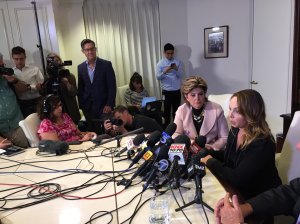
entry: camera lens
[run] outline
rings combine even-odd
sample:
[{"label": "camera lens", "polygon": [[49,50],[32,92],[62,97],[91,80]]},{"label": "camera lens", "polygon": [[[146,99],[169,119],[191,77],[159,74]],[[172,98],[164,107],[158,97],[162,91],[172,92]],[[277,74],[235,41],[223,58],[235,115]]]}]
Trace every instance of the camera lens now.
[{"label": "camera lens", "polygon": [[123,122],[121,119],[110,118],[110,121],[113,125],[120,126],[124,123]]}]

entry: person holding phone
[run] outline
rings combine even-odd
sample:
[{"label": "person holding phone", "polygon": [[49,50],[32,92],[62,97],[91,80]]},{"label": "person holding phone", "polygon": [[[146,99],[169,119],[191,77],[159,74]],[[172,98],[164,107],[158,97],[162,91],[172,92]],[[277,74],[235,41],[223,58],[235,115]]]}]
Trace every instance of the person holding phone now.
[{"label": "person holding phone", "polygon": [[156,68],[156,77],[160,82],[162,90],[162,94],[164,101],[164,109],[165,127],[169,124],[171,120],[171,110],[172,112],[172,118],[175,119],[175,113],[180,105],[181,101],[181,93],[180,91],[181,81],[183,74],[183,69],[182,62],[174,57],[174,47],[171,43],[167,43],[164,47],[164,55],[165,57],[158,62]]}]

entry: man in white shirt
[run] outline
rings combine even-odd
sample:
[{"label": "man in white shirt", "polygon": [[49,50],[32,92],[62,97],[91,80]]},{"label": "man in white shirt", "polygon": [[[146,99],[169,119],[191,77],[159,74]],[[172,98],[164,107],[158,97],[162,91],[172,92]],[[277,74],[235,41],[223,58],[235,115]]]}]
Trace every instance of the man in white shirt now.
[{"label": "man in white shirt", "polygon": [[12,49],[12,57],[15,64],[14,73],[17,79],[24,81],[27,85],[27,91],[22,93],[18,94],[19,104],[22,111],[24,117],[26,117],[30,114],[36,112],[37,105],[41,99],[41,95],[39,93],[40,88],[41,90],[41,85],[44,81],[44,77],[41,72],[37,67],[30,65],[25,65],[26,59],[26,55],[25,51],[22,47],[18,46]]}]

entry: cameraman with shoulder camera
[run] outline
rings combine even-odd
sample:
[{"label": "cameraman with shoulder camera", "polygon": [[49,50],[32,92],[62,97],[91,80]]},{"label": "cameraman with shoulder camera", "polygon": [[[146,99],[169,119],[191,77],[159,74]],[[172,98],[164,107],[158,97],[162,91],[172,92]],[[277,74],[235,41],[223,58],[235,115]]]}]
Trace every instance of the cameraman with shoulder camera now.
[{"label": "cameraman with shoulder camera", "polygon": [[117,106],[114,110],[112,116],[113,114],[113,118],[108,119],[104,121],[104,124],[105,132],[110,135],[113,136],[119,135],[131,131],[138,129],[142,127],[144,128],[144,133],[149,133],[157,130],[162,131],[162,129],[158,123],[154,120],[152,118],[148,117],[138,114],[134,115],[130,114],[127,108],[123,106]]},{"label": "cameraman with shoulder camera", "polygon": [[75,124],[79,124],[78,123],[81,117],[78,106],[76,98],[77,94],[77,89],[75,76],[70,73],[68,69],[64,69],[63,65],[71,65],[71,62],[67,64],[62,62],[61,58],[57,54],[53,53],[49,53],[47,56],[47,69],[48,77],[42,85],[42,88],[40,92],[43,96],[50,94],[54,94],[59,96],[63,104],[64,109],[72,119]]},{"label": "cameraman with shoulder camera", "polygon": [[44,80],[44,78],[41,72],[38,67],[30,65],[25,64],[26,62],[26,54],[25,49],[19,46],[12,48],[12,58],[15,64],[14,71],[15,76],[20,80],[26,83],[26,87],[27,87],[25,91],[21,93],[17,92],[18,99],[20,107],[24,117],[26,117],[30,114],[36,112],[36,108],[41,98],[39,91]]},{"label": "cameraman with shoulder camera", "polygon": [[0,52],[0,114],[0,148],[6,148],[13,144],[22,147],[27,148],[29,145],[26,137],[24,133],[17,123],[24,118],[23,117],[16,98],[15,91],[21,92],[26,90],[26,84],[19,80],[13,76],[13,70],[9,68],[4,68],[3,56]]}]

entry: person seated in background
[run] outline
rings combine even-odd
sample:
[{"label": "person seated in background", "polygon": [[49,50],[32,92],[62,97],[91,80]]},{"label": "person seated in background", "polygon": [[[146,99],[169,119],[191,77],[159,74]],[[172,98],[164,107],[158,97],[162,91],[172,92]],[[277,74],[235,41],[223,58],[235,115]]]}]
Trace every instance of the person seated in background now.
[{"label": "person seated in background", "polygon": [[218,104],[208,101],[206,97],[207,88],[207,84],[205,80],[198,76],[192,76],[187,78],[182,85],[181,90],[183,96],[185,100],[184,104],[180,106],[176,112],[174,123],[178,126],[173,136],[173,138],[181,134],[186,134],[191,140],[200,135],[206,136],[207,142],[206,146],[215,150],[219,150],[224,148],[227,140],[228,132],[228,127],[227,123],[222,107]]},{"label": "person seated in background", "polygon": [[49,53],[46,58],[47,62],[47,73],[49,77],[45,81],[42,85],[40,92],[44,96],[50,94],[54,94],[59,96],[63,104],[64,109],[66,113],[70,116],[74,123],[77,124],[81,118],[76,98],[77,94],[77,89],[75,76],[62,66],[63,62],[57,54],[53,53]]},{"label": "person seated in background", "polygon": [[92,139],[97,134],[93,132],[80,132],[68,114],[63,112],[63,108],[62,103],[59,97],[55,95],[50,94],[41,101],[38,109],[38,113],[41,120],[39,127],[37,132],[41,140],[66,141],[66,142],[75,141],[87,141]]},{"label": "person seated in background", "polygon": [[[17,79],[15,76],[6,74],[0,72],[0,133],[0,148],[7,148],[13,144],[21,147],[26,148],[29,146],[27,139],[23,131],[19,125],[19,121],[23,120],[23,116],[19,107],[15,93],[17,91],[19,92],[26,91],[27,87],[25,83]],[[0,67],[4,68],[3,56],[0,52]]]},{"label": "person seated in background", "polygon": [[269,190],[250,199],[243,204],[239,204],[237,196],[235,194],[231,199],[228,192],[225,197],[219,200],[216,206],[214,211],[216,219],[216,224],[223,224],[244,223],[244,218],[251,215],[256,218],[267,218],[273,216],[280,215],[284,215],[293,216],[295,220],[295,223],[299,224],[300,220],[300,178],[296,178],[291,180],[289,185],[282,185],[276,188]]},{"label": "person seated in background", "polygon": [[113,118],[122,120],[122,124],[118,125],[113,125],[110,119],[105,120],[104,123],[105,132],[110,135],[113,136],[126,133],[140,128],[142,127],[144,128],[143,133],[150,133],[157,130],[162,131],[162,129],[158,123],[154,120],[148,117],[138,114],[134,115],[130,114],[127,108],[121,105],[115,108],[112,114]]},{"label": "person seated in background", "polygon": [[230,101],[229,112],[229,118],[231,126],[225,151],[215,152],[201,159],[201,160],[211,171],[237,189],[241,195],[245,199],[255,196],[269,189],[279,186],[281,182],[275,163],[275,151],[276,147],[275,142],[267,122],[266,121],[265,105],[262,97],[256,90],[246,89],[233,94]]},{"label": "person seated in background", "polygon": [[126,91],[124,96],[127,107],[132,106],[138,108],[139,111],[141,108],[142,101],[144,97],[148,97],[149,95],[147,91],[144,87],[143,84],[142,77],[139,73],[135,72],[130,79],[129,87]]},{"label": "person seated in background", "polygon": [[40,96],[39,91],[44,80],[44,77],[38,67],[26,64],[26,54],[25,49],[19,46],[15,46],[17,47],[12,48],[12,58],[15,64],[14,71],[14,75],[20,80],[26,83],[27,87],[26,91],[17,94],[20,107],[24,117],[26,118],[30,113],[35,113],[38,104],[41,99],[41,94]]}]

